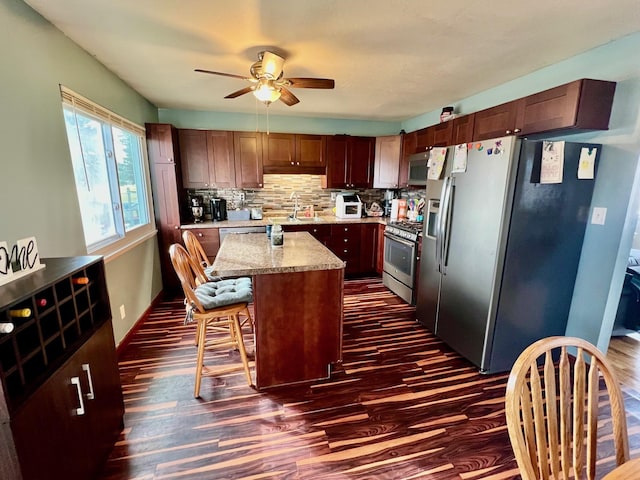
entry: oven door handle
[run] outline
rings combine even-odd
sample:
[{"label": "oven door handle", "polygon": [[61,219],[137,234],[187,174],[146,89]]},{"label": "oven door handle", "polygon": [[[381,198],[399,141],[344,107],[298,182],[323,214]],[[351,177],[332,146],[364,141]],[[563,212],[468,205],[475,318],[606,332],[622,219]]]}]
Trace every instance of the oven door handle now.
[{"label": "oven door handle", "polygon": [[385,231],[384,236],[387,238],[393,241],[395,241],[409,247],[414,248],[416,244],[413,242],[403,239],[400,238],[390,234],[387,234]]}]

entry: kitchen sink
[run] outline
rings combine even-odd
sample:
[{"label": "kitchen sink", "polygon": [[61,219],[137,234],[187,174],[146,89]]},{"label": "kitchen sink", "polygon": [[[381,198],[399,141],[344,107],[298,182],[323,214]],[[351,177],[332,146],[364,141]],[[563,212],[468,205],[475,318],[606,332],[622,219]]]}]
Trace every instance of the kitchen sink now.
[{"label": "kitchen sink", "polygon": [[269,217],[270,223],[289,224],[313,223],[324,222],[324,219],[321,217],[300,217],[296,218],[286,217]]}]

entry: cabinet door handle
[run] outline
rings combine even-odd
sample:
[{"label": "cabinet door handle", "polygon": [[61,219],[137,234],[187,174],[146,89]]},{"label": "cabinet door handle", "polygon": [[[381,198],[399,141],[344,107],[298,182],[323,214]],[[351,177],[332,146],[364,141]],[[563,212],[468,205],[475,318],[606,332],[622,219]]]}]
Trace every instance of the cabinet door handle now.
[{"label": "cabinet door handle", "polygon": [[512,133],[511,130],[506,130],[506,134],[508,135]]},{"label": "cabinet door handle", "polygon": [[198,233],[198,236],[201,237],[203,236],[202,233]]},{"label": "cabinet door handle", "polygon": [[174,226],[174,228],[175,230],[179,230],[181,228],[179,227],[181,226],[178,225]]},{"label": "cabinet door handle", "polygon": [[85,413],[83,398],[79,377],[72,377],[71,380],[71,384],[75,385],[76,386],[80,407],[74,410],[74,413],[79,416],[84,415]]},{"label": "cabinet door handle", "polygon": [[514,133],[519,133],[521,130],[522,129],[516,128],[514,129]]},{"label": "cabinet door handle", "polygon": [[92,384],[92,378],[89,364],[82,364],[82,370],[86,372],[88,383],[89,388],[89,392],[85,395],[88,400],[92,400],[95,398],[93,385]]}]

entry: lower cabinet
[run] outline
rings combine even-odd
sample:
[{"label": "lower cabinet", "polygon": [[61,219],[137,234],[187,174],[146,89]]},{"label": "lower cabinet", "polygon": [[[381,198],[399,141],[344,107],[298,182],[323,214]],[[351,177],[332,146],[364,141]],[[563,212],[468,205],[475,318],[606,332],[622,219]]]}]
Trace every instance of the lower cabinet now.
[{"label": "lower cabinet", "polygon": [[59,369],[29,398],[11,422],[15,446],[22,470],[23,479],[75,479],[92,478],[100,471],[122,427],[122,418],[124,410],[111,323],[109,320]]},{"label": "lower cabinet", "polygon": [[337,257],[346,262],[345,271],[345,275],[357,274],[361,272],[360,263],[360,258],[361,224],[340,224],[336,225],[331,225],[331,235],[329,247]]},{"label": "lower cabinet", "polygon": [[219,228],[201,228],[191,230],[199,241],[211,263],[214,261],[220,247]]}]

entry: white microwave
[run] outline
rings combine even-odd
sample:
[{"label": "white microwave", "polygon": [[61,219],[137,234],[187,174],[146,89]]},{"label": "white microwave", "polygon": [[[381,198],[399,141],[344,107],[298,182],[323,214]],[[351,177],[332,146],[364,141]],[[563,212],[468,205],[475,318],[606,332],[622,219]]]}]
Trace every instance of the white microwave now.
[{"label": "white microwave", "polygon": [[430,153],[428,150],[423,152],[417,153],[409,156],[409,170],[408,181],[409,185],[427,185],[427,172]]}]

